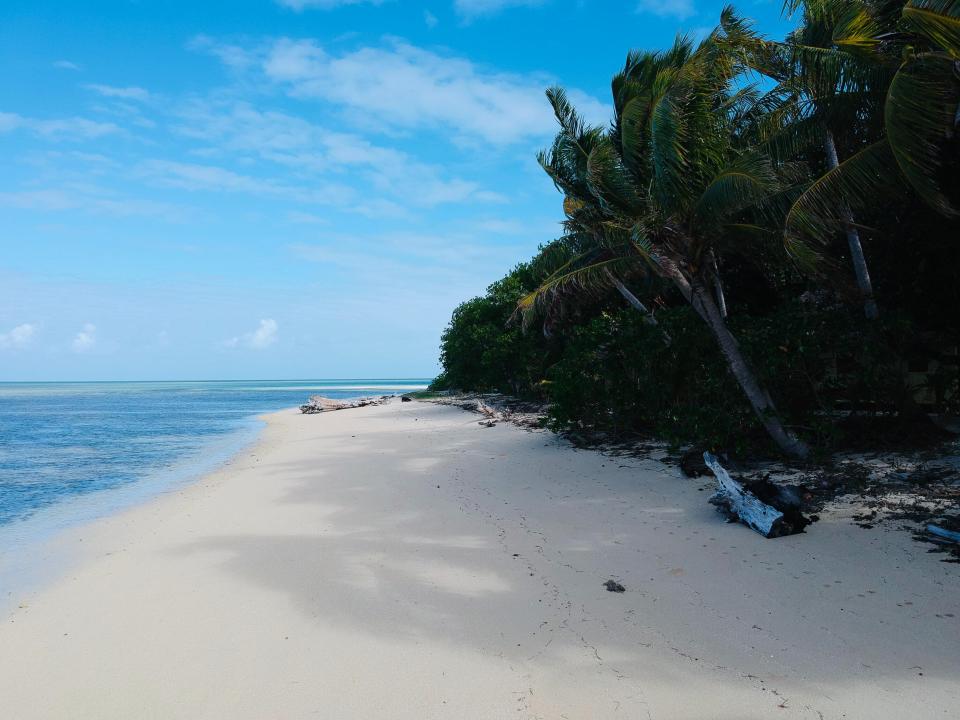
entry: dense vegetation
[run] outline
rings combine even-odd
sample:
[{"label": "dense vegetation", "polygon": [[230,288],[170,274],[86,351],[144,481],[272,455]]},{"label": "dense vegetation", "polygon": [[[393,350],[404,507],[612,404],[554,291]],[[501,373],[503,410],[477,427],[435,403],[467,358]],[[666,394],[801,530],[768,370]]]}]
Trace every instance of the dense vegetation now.
[{"label": "dense vegetation", "polygon": [[502,392],[547,400],[554,425],[658,436],[738,449],[767,444],[798,458],[850,439],[851,428],[868,420],[904,428],[928,413],[954,410],[960,401],[957,360],[960,324],[960,0],[810,0],[785,7],[799,16],[798,27],[782,42],[762,37],[730,7],[723,11],[718,28],[698,45],[682,37],[666,52],[632,52],[612,82],[614,117],[608,127],[591,127],[583,121],[559,87],[547,91],[561,130],[539,161],[562,194],[565,232],[478,297],[457,307],[442,340],[443,372],[435,387]]}]

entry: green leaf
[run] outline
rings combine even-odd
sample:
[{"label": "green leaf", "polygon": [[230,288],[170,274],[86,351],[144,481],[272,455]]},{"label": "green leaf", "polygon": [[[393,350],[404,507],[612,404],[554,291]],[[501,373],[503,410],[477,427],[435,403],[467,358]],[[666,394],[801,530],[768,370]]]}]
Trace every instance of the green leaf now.
[{"label": "green leaf", "polygon": [[813,182],[794,202],[787,214],[785,222],[784,241],[788,254],[807,272],[815,271],[821,259],[816,245],[821,244],[841,230],[849,220],[851,211],[879,202],[889,193],[899,186],[895,163],[887,140],[883,139],[859,151]]},{"label": "green leaf", "polygon": [[954,73],[954,60],[943,53],[928,53],[906,61],[891,83],[884,114],[890,146],[900,170],[920,197],[932,207],[945,214],[955,214],[956,210],[941,190],[937,177],[943,162],[945,140],[953,131],[960,94],[960,83]]},{"label": "green leaf", "polygon": [[903,8],[903,19],[906,26],[928,39],[947,52],[954,58],[960,57],[960,0],[912,0]]}]

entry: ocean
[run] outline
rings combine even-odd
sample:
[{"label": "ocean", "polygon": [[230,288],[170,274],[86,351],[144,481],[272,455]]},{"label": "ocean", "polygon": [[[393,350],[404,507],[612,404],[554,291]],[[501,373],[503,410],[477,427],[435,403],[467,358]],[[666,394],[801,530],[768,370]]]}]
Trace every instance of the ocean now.
[{"label": "ocean", "polygon": [[15,544],[114,511],[170,489],[217,467],[253,440],[260,425],[256,415],[304,403],[310,395],[319,394],[339,399],[406,392],[425,387],[430,379],[363,379],[359,380],[161,382],[0,383],[0,557]]}]

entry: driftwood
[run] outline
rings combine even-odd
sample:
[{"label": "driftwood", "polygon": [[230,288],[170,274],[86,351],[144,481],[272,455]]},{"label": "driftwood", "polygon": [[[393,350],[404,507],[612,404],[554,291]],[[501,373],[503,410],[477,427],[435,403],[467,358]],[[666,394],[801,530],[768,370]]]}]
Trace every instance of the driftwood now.
[{"label": "driftwood", "polygon": [[702,457],[717,479],[718,489],[710,501],[732,521],[739,521],[767,538],[774,538],[801,532],[812,521],[800,513],[801,501],[800,488],[792,486],[778,486],[767,480],[756,481],[745,485],[733,479],[712,454],[705,452]]},{"label": "driftwood", "polygon": [[941,539],[955,543],[960,543],[960,532],[951,531],[933,524],[928,524],[926,528],[927,532]]},{"label": "driftwood", "polygon": [[305,414],[314,414],[326,412],[384,404],[393,396],[385,395],[378,398],[363,398],[347,401],[328,398],[321,396],[313,396],[309,398],[308,402],[300,407],[301,412]]}]

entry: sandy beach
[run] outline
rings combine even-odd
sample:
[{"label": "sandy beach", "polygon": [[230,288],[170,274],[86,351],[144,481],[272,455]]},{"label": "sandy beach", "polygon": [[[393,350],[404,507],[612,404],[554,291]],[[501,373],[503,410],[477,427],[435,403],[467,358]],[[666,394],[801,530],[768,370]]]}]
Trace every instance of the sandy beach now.
[{"label": "sandy beach", "polygon": [[[860,529],[840,510],[830,511],[805,534],[768,541],[742,526],[725,523],[707,502],[710,481],[688,479],[661,463],[576,450],[552,434],[503,424],[482,429],[475,414],[431,403],[394,404],[308,416],[292,410],[270,415],[259,443],[209,477],[121,514],[69,531],[56,542],[72,558],[62,576],[20,598],[0,627],[0,717],[11,720],[249,719],[618,718],[742,720],[756,718],[954,718],[960,716],[960,570],[895,528]],[[624,584],[626,593],[609,593],[602,584],[612,578]]]}]

